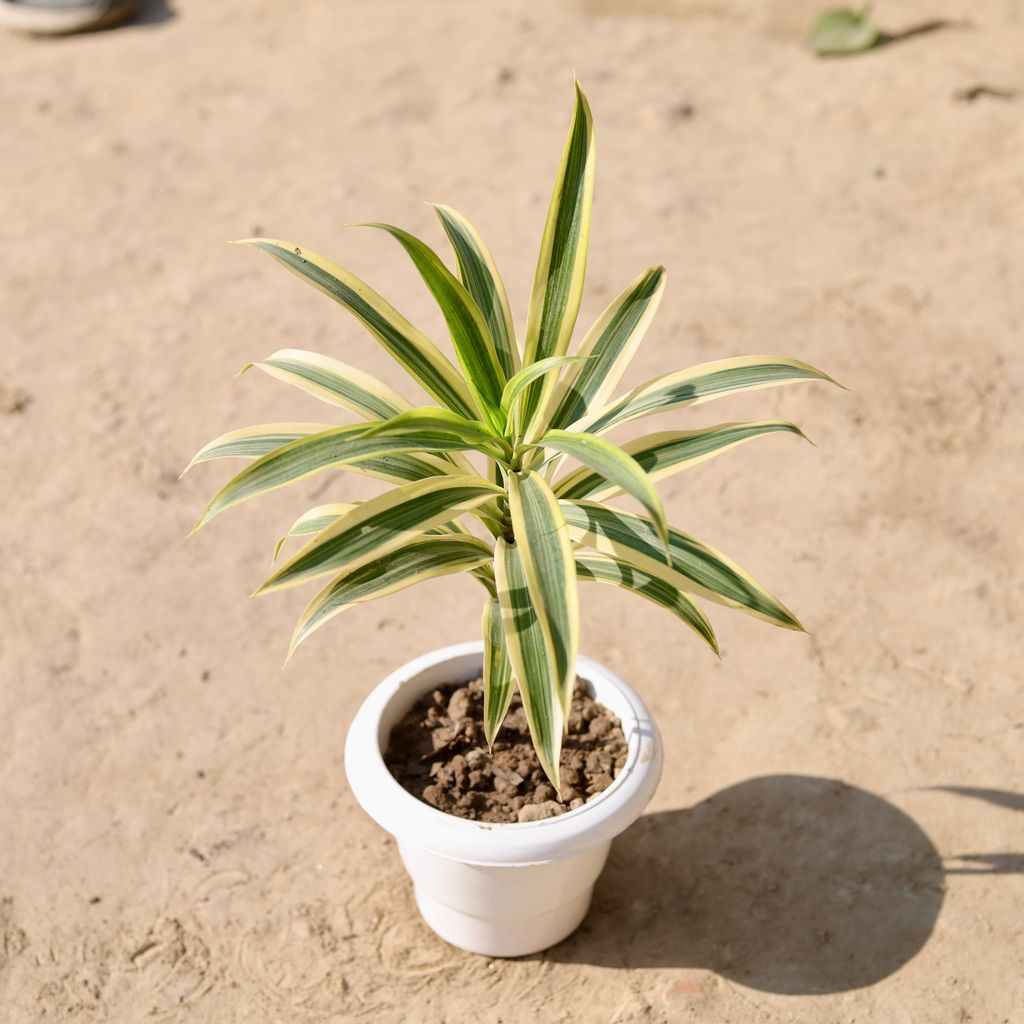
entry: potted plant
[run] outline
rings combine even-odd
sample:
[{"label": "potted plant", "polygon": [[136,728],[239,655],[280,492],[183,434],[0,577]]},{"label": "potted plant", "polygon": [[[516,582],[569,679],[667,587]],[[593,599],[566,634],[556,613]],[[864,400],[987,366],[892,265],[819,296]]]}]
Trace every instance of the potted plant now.
[{"label": "potted plant", "polygon": [[[450,333],[459,368],[379,294],[342,267],[303,247],[266,238],[246,240],[347,309],[439,404],[420,408],[365,372],[323,355],[286,348],[252,366],[360,417],[360,424],[272,423],[232,431],[202,447],[190,464],[241,455],[254,460],[214,495],[195,528],[245,500],[332,468],[373,475],[393,486],[371,500],[317,506],[301,514],[285,536],[307,539],[258,589],[260,594],[327,579],[300,617],[288,654],[327,621],[353,605],[455,572],[469,572],[483,589],[482,641],[430,653],[395,671],[370,694],[352,724],[346,746],[346,774],[359,804],[397,839],[425,920],[450,943],[489,955],[519,955],[547,947],[570,933],[582,920],[612,839],[640,815],[657,785],[661,763],[660,737],[641,699],[613,672],[578,654],[577,581],[608,583],[639,595],[676,615],[717,653],[716,637],[697,597],[739,609],[783,628],[801,630],[796,618],[778,599],[723,554],[669,525],[653,482],[759,436],[802,431],[786,421],[735,422],[642,436],[619,446],[604,435],[621,424],[750,389],[830,377],[803,362],[774,356],[723,359],[660,376],[617,397],[613,393],[657,310],[666,278],[661,265],[647,270],[621,292],[569,355],[584,279],[594,173],[593,127],[588,103],[577,84],[573,117],[547,216],[522,345],[517,338],[504,287],[485,243],[467,220],[447,206],[436,209],[455,256],[455,273],[425,243],[401,229],[376,223],[402,246],[440,306]],[[643,515],[607,503],[620,494],[639,502]],[[396,734],[407,749],[388,752]],[[566,456],[580,465],[564,471]]]}]

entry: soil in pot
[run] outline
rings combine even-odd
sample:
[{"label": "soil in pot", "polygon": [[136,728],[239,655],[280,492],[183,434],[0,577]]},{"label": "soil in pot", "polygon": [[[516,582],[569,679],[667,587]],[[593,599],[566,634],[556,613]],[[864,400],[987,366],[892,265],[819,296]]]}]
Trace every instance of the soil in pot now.
[{"label": "soil in pot", "polygon": [[517,692],[491,751],[486,746],[483,723],[483,683],[479,679],[467,684],[454,684],[438,688],[419,701],[392,730],[384,760],[393,776],[408,792],[438,809],[474,821],[509,823],[538,820],[574,809],[609,787],[627,760],[627,746],[619,719],[590,696],[577,682],[560,760],[561,802],[544,774],[531,743],[524,708]]}]

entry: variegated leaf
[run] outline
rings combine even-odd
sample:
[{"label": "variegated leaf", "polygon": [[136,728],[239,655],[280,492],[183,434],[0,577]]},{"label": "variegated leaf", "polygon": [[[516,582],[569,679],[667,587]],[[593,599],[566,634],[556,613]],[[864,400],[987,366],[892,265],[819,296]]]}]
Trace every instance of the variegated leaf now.
[{"label": "variegated leaf", "polygon": [[771,387],[813,379],[837,383],[823,372],[803,362],[776,356],[751,356],[714,361],[664,375],[639,386],[623,397],[596,411],[574,424],[573,429],[593,433],[599,433],[626,422],[671,409],[694,405],[742,391]]},{"label": "variegated leaf", "polygon": [[422,582],[460,572],[469,571],[491,562],[493,553],[488,545],[473,536],[425,537],[399,548],[353,570],[339,575],[314,597],[301,614],[292,637],[288,654],[289,659],[299,644],[326,622],[355,604],[387,596]]},{"label": "variegated leaf", "polygon": [[559,764],[564,722],[561,694],[562,680],[555,667],[526,578],[519,547],[499,538],[495,549],[494,569],[504,637],[514,676],[518,682],[531,735],[540,763],[548,779],[560,794]]},{"label": "variegated leaf", "polygon": [[582,434],[559,430],[551,430],[543,436],[539,445],[576,458],[641,502],[651,515],[662,544],[668,546],[668,526],[661,500],[649,477],[636,460],[622,449],[594,435]]},{"label": "variegated leaf", "polygon": [[224,433],[203,446],[192,458],[181,474],[181,478],[196,464],[228,457],[260,457],[299,439],[334,429],[333,425],[324,423],[270,423],[256,425]]},{"label": "variegated leaf", "polygon": [[314,535],[325,529],[353,509],[357,503],[330,503],[313,507],[300,515],[293,523],[285,535],[278,540],[272,560],[276,561],[284,544],[290,539],[296,537]]},{"label": "variegated leaf", "polygon": [[[803,628],[795,617],[780,601],[733,561],[709,546],[675,529],[669,529],[669,565],[675,575],[662,577],[679,589],[743,611],[778,626],[799,631]],[[590,501],[561,501],[561,507],[573,540],[626,561],[630,564],[656,575],[666,568],[662,549],[653,523],[648,519]]]},{"label": "variegated leaf", "polygon": [[242,371],[255,367],[275,378],[295,386],[324,402],[349,409],[369,420],[389,419],[411,408],[411,404],[375,377],[335,359],[316,353],[293,349],[282,349],[263,360],[249,364]]},{"label": "variegated leaf", "polygon": [[[621,446],[642,468],[652,480],[658,480],[698,464],[742,443],[771,433],[788,432],[806,438],[797,425],[784,421],[765,421],[745,423],[726,423],[691,431],[657,433],[628,441]],[[553,489],[558,497],[569,499],[589,498],[599,500],[610,498],[622,492],[622,488],[588,467],[582,467],[556,482]]]},{"label": "variegated leaf", "polygon": [[252,238],[239,243],[253,245],[266,252],[293,273],[348,309],[425,390],[453,412],[472,417],[474,413],[472,400],[465,383],[451,363],[430,340],[366,283],[337,264],[314,252],[284,241],[264,238]]},{"label": "variegated leaf", "polygon": [[410,257],[439,306],[448,326],[456,353],[467,383],[483,418],[500,434],[505,424],[500,400],[505,379],[487,323],[477,304],[464,286],[448,269],[433,250],[410,233],[388,224],[377,223],[371,225],[387,232],[399,242]]},{"label": "variegated leaf", "polygon": [[515,688],[515,683],[507,650],[502,623],[501,607],[497,599],[491,598],[484,602],[482,618],[482,631],[484,642],[483,675],[484,697],[484,729],[487,743],[490,748],[506,716]]},{"label": "variegated leaf", "polygon": [[420,537],[431,528],[451,520],[492,498],[501,491],[479,477],[445,476],[405,484],[362,503],[321,532],[274,573],[257,589],[259,594],[291,587],[331,572],[353,571]]},{"label": "variegated leaf", "polygon": [[508,479],[508,497],[513,531],[524,574],[558,682],[558,691],[564,716],[568,716],[576,677],[575,670],[579,631],[577,591],[571,540],[559,503],[542,477],[537,472],[511,473]]},{"label": "variegated leaf", "polygon": [[[316,534],[327,528],[355,507],[355,503],[335,503],[317,506],[300,515],[286,534],[278,540],[272,561],[276,562],[285,543],[291,538]],[[424,531],[424,536],[446,535],[473,536],[461,522],[456,519]],[[470,572],[484,587],[492,598],[496,598],[492,565],[488,563],[471,568]]]},{"label": "variegated leaf", "polygon": [[575,558],[577,575],[580,580],[589,580],[607,583],[635,593],[669,610],[689,626],[719,655],[719,649],[713,627],[699,606],[677,587],[666,581],[665,565],[661,565],[658,573],[636,567],[619,558],[595,552],[576,551]]},{"label": "variegated leaf", "polygon": [[506,414],[511,414],[515,404],[525,389],[534,381],[547,374],[564,366],[579,362],[584,357],[574,356],[553,356],[539,361],[528,366],[513,376],[507,383],[502,394],[501,405]]},{"label": "variegated leaf", "polygon": [[392,419],[368,427],[366,436],[399,438],[408,435],[454,438],[464,443],[463,448],[476,449],[492,455],[497,453],[499,458],[507,459],[511,457],[511,448],[503,438],[482,422],[465,418],[448,410],[428,406],[411,410]]},{"label": "variegated leaf", "polygon": [[466,450],[470,445],[453,437],[409,435],[398,438],[366,436],[367,426],[348,425],[301,438],[275,449],[251,464],[229,481],[211,500],[194,529],[200,528],[221,512],[251,498],[328,469],[341,467],[390,480],[398,479],[413,480],[448,475],[442,464],[427,461],[416,453],[431,451]]},{"label": "variegated leaf", "polygon": [[[297,537],[315,535],[331,525],[354,508],[359,503],[330,503],[314,507],[301,514],[294,522],[286,534],[279,539],[275,548],[274,561],[276,561],[282,547],[287,540]],[[458,520],[429,530],[426,534],[438,534],[457,533],[469,535],[465,527]]]},{"label": "variegated leaf", "polygon": [[490,252],[480,235],[467,219],[450,207],[435,204],[435,209],[455,254],[460,280],[476,302],[488,325],[494,344],[497,358],[506,379],[511,379],[521,366],[521,359],[516,339],[513,320],[505,287]]},{"label": "variegated leaf", "polygon": [[[524,366],[548,357],[566,353],[579,310],[586,267],[593,190],[595,157],[593,123],[588,103],[577,81],[574,114],[548,211],[529,307],[524,348]],[[538,407],[542,409],[554,383],[548,379],[532,383],[522,402],[523,423],[529,423]]]},{"label": "variegated leaf", "polygon": [[663,267],[655,265],[628,286],[604,311],[585,337],[578,354],[589,358],[586,362],[567,374],[551,396],[555,411],[550,418],[550,427],[563,428],[581,418],[591,407],[598,407],[606,402],[623,376],[657,312],[664,289],[666,273]]}]

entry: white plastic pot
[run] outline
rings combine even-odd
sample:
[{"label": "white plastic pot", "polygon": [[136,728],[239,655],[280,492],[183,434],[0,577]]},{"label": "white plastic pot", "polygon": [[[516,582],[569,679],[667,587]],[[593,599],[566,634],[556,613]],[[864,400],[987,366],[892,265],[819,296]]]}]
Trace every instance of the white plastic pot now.
[{"label": "white plastic pot", "polygon": [[446,647],[409,662],[378,685],[363,704],[350,727],[345,748],[345,767],[350,787],[363,809],[394,837],[414,885],[417,904],[426,923],[442,938],[460,948],[489,956],[512,957],[544,950],[568,936],[582,921],[589,906],[593,886],[603,867],[613,838],[635,821],[651,799],[660,779],[662,760],[660,736],[643,702],[615,673],[582,655],[577,662],[577,675],[587,684],[593,697],[620,718],[628,744],[627,762],[609,788],[575,811],[535,822],[511,824],[479,823],[444,813],[409,794],[393,779],[382,758],[392,728],[420,697],[441,685],[478,679],[482,664],[482,642]]}]

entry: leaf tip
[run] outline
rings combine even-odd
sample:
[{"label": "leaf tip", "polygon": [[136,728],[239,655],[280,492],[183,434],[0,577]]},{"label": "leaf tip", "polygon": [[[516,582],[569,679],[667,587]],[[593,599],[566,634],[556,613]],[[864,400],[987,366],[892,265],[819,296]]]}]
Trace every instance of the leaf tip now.
[{"label": "leaf tip", "polygon": [[282,666],[282,670],[287,668],[301,640],[296,638],[296,634],[293,634]]},{"label": "leaf tip", "polygon": [[795,615],[783,606],[782,610],[787,618],[787,620],[784,624],[786,628],[796,632],[804,633],[809,636],[811,635],[804,625],[799,621]]},{"label": "leaf tip", "polygon": [[834,385],[844,391],[850,391],[851,389],[834,378],[834,377],[822,370],[815,368],[821,379]]},{"label": "leaf tip", "polygon": [[794,432],[813,447],[817,448],[818,446],[805,432],[802,428],[795,424],[789,424]]},{"label": "leaf tip", "polygon": [[207,508],[201,515],[187,536],[190,537],[197,533],[201,528],[207,524],[212,517]]},{"label": "leaf tip", "polygon": [[704,637],[710,648],[720,661],[722,660],[722,654],[717,636],[708,623],[708,628],[709,632]]},{"label": "leaf tip", "polygon": [[574,85],[576,105],[582,112],[586,125],[589,138],[593,130],[593,122],[592,115],[589,103],[579,78],[574,74]]}]

